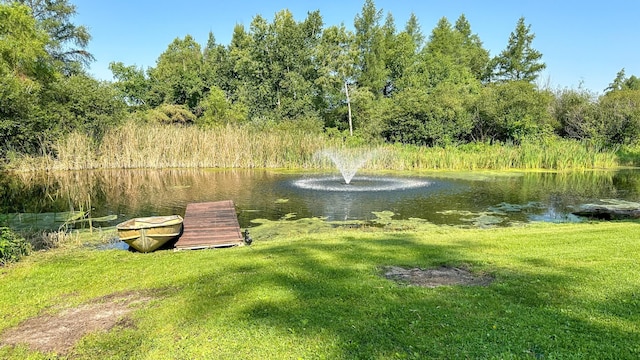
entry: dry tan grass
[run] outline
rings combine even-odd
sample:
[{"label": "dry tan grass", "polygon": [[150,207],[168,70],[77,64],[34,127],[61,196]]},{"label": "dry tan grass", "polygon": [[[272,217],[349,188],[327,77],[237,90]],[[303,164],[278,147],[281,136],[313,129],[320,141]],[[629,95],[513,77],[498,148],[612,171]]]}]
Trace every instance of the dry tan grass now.
[{"label": "dry tan grass", "polygon": [[[301,131],[272,129],[261,131],[252,128],[230,126],[206,129],[196,127],[154,124],[140,124],[129,122],[111,130],[98,142],[82,134],[74,133],[54,144],[51,155],[37,157],[23,156],[13,161],[9,166],[18,171],[55,170],[163,168],[328,168],[333,166],[328,159],[316,156],[321,150],[329,148],[342,148],[346,146],[341,138],[329,138],[322,134]],[[615,153],[593,150],[578,142],[566,140],[559,140],[544,144],[502,145],[470,144],[457,147],[435,148],[415,146],[383,145],[367,147],[374,148],[377,155],[364,165],[364,169],[423,170],[437,169],[462,170],[490,169],[494,170],[517,169],[544,169],[563,170],[616,167],[618,163]]]}]

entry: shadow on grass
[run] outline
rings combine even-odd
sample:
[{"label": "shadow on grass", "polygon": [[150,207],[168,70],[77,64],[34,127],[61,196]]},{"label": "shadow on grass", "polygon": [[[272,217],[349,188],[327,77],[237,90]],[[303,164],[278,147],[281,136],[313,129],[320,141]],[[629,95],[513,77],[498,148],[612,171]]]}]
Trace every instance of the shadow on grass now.
[{"label": "shadow on grass", "polygon": [[[191,291],[182,312],[185,324],[197,323],[205,318],[223,316],[229,329],[242,333],[239,327],[257,329],[254,334],[276,332],[284,344],[292,342],[285,357],[310,357],[355,359],[396,358],[637,358],[640,354],[637,326],[626,328],[588,317],[590,312],[598,312],[610,307],[608,301],[577,306],[570,287],[576,278],[588,275],[584,269],[564,268],[554,272],[524,272],[483,264],[468,254],[484,251],[485,245],[467,242],[440,244],[426,244],[412,235],[387,235],[382,238],[364,241],[347,237],[337,241],[304,240],[284,245],[274,244],[244,252],[247,261],[203,274],[192,280],[199,286]],[[466,265],[473,271],[491,272],[497,280],[488,287],[453,286],[430,289],[396,284],[380,276],[380,266],[387,265],[429,267]],[[637,297],[635,302],[617,301],[615,310],[619,317],[637,319]],[[548,266],[543,259],[527,259],[536,266]],[[251,346],[262,347],[261,339],[253,338]],[[316,345],[314,349],[307,348],[306,342]]]}]

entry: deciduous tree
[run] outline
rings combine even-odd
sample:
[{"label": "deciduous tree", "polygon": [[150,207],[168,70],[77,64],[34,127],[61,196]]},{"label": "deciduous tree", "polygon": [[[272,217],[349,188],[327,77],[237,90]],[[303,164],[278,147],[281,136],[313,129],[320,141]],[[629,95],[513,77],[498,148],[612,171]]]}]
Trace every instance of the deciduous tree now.
[{"label": "deciduous tree", "polygon": [[34,149],[37,145],[37,132],[40,126],[32,123],[31,116],[36,108],[39,101],[39,96],[43,86],[51,80],[50,58],[45,50],[48,38],[45,32],[38,28],[29,8],[19,4],[8,4],[0,3],[0,154],[10,149],[29,151]]},{"label": "deciduous tree", "polygon": [[340,127],[341,123],[347,121],[348,127],[352,132],[351,104],[350,88],[355,87],[356,59],[356,53],[354,45],[354,34],[346,29],[344,25],[338,26],[334,25],[324,29],[314,57],[318,66],[318,75],[315,82],[320,91],[322,103],[326,116],[325,124],[330,127]]},{"label": "deciduous tree", "polygon": [[91,37],[90,33],[86,27],[81,25],[76,25],[71,21],[76,14],[76,6],[70,3],[69,0],[5,0],[9,2],[19,3],[27,6],[32,9],[32,15],[37,21],[38,28],[43,30],[50,36],[46,48],[51,57],[60,63],[63,71],[68,74],[80,72],[83,67],[87,65],[94,60],[93,55],[86,50]]},{"label": "deciduous tree", "polygon": [[144,70],[135,66],[135,65],[126,66],[121,62],[113,62],[108,65],[115,79],[114,87],[120,92],[122,97],[127,104],[134,109],[143,109],[147,107],[150,88],[150,82]]},{"label": "deciduous tree", "polygon": [[186,35],[183,39],[177,38],[170,44],[165,52],[159,57],[155,68],[150,69],[149,74],[151,85],[151,93],[156,106],[162,103],[181,105],[186,105],[190,110],[195,111],[197,106],[204,94],[204,84],[201,76],[203,65],[203,57],[200,46],[190,35]]}]

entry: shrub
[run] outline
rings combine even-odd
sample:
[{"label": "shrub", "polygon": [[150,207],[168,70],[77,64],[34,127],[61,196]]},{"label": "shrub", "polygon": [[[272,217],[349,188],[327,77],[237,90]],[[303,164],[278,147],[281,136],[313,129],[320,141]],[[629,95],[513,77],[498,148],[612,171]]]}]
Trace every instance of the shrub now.
[{"label": "shrub", "polygon": [[163,104],[156,108],[149,110],[146,114],[147,121],[152,123],[175,124],[189,124],[195,121],[196,117],[185,105]]},{"label": "shrub", "polygon": [[600,98],[599,104],[600,114],[599,122],[597,126],[600,143],[611,146],[620,145],[629,145],[634,144],[640,141],[640,90],[622,90],[608,93]]},{"label": "shrub", "polygon": [[450,86],[437,87],[431,92],[413,89],[407,89],[397,93],[395,97],[395,103],[384,116],[388,128],[383,134],[388,141],[431,146],[444,145],[457,142],[465,137],[471,132],[473,124],[471,115],[465,106],[465,101],[469,94],[464,94],[462,87],[454,84]]},{"label": "shrub", "polygon": [[24,256],[28,255],[31,249],[30,244],[26,242],[26,240],[18,235],[10,229],[6,227],[0,227],[0,265],[4,266],[9,263],[19,261]]},{"label": "shrub", "polygon": [[551,115],[549,111],[553,98],[550,92],[537,89],[535,85],[524,81],[511,81],[503,83],[492,83],[485,87],[477,105],[478,106],[473,137],[478,140],[484,141],[488,140],[509,141],[519,142],[528,137],[535,137],[547,131],[548,127],[553,127]]}]

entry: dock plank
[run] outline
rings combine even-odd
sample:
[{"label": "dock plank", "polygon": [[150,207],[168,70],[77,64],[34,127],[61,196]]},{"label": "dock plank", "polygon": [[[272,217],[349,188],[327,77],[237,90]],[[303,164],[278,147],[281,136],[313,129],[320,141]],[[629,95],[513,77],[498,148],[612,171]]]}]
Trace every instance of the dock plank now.
[{"label": "dock plank", "polygon": [[176,249],[180,250],[187,249],[197,249],[236,246],[244,244],[238,221],[234,203],[230,199],[225,201],[196,203],[188,203],[185,213],[183,224],[183,233],[175,245]]}]

